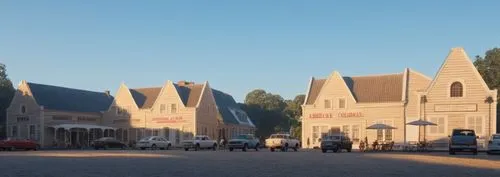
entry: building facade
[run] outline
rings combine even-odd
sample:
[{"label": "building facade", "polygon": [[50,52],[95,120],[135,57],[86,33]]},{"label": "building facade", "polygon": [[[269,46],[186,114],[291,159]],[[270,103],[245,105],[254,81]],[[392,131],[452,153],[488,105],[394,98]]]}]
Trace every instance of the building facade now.
[{"label": "building facade", "polygon": [[[356,147],[359,142],[367,138],[370,143],[376,140],[381,141],[393,141],[397,143],[412,141],[427,140],[444,146],[448,141],[448,136],[454,128],[467,128],[474,129],[483,141],[490,135],[496,132],[497,119],[496,118],[497,90],[490,90],[462,48],[453,48],[444,62],[434,79],[407,68],[403,72],[394,74],[349,77],[341,76],[339,72],[334,72],[326,79],[311,79],[305,102],[303,106],[302,125],[302,148],[311,148],[319,146],[320,138],[325,135],[335,133],[343,133],[348,135],[353,141]],[[437,124],[437,126],[419,127],[411,126],[406,123],[420,119],[429,121]],[[391,130],[366,130],[367,126],[380,123],[392,126],[396,128]]]},{"label": "building facade", "polygon": [[158,135],[164,136],[171,141],[173,145],[177,145],[183,140],[188,139],[195,135],[209,135],[212,139],[225,138],[230,138],[243,133],[253,133],[256,128],[245,112],[240,109],[233,97],[216,89],[212,89],[208,83],[198,84],[183,81],[176,83],[169,81],[162,87],[130,89],[124,84],[120,85],[115,98],[107,92],[96,92],[46,85],[21,81],[11,104],[7,110],[7,136],[12,137],[18,137],[36,140],[44,147],[73,147],[88,146],[93,139],[105,136],[111,136],[128,143],[132,144],[145,136]]}]

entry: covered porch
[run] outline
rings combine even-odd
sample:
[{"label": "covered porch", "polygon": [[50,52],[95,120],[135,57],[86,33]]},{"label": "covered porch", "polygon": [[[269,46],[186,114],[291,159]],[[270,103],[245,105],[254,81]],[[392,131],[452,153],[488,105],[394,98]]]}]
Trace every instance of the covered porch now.
[{"label": "covered porch", "polygon": [[79,148],[90,147],[92,141],[99,138],[104,137],[116,137],[116,128],[104,126],[83,124],[61,124],[59,125],[49,126],[49,128],[52,128],[52,147],[57,148]]}]

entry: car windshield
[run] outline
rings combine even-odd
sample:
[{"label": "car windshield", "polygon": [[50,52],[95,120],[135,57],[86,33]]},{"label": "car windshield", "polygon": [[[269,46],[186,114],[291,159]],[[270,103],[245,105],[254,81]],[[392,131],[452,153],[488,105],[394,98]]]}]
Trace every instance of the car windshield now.
[{"label": "car windshield", "polygon": [[493,135],[492,138],[494,140],[500,140],[500,135]]},{"label": "car windshield", "polygon": [[283,135],[271,135],[270,138],[285,138],[285,136]]},{"label": "car windshield", "polygon": [[323,138],[325,139],[323,140],[339,140],[340,138],[340,136],[327,136]]},{"label": "car windshield", "polygon": [[453,136],[475,136],[475,135],[474,131],[470,130],[454,130],[453,132]]},{"label": "car windshield", "polygon": [[140,140],[141,141],[147,141],[151,139],[153,137],[145,137]]},{"label": "car windshield", "polygon": [[237,139],[248,139],[249,138],[248,135],[240,135],[235,138]]}]

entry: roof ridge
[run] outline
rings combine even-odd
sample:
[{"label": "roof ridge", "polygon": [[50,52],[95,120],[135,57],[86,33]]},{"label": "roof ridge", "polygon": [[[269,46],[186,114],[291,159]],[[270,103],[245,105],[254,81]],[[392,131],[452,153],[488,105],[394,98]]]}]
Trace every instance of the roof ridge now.
[{"label": "roof ridge", "polygon": [[367,75],[353,76],[343,76],[346,77],[352,77],[350,78],[357,77],[376,77],[387,76],[398,75],[402,75],[405,73],[403,72],[399,72],[397,73],[380,74]]},{"label": "roof ridge", "polygon": [[128,88],[132,90],[145,89],[155,89],[160,88],[160,89],[164,87],[142,87],[138,88]]},{"label": "roof ridge", "polygon": [[98,91],[88,90],[73,88],[61,86],[54,85],[42,84],[39,83],[27,82],[28,85],[33,84],[34,84],[42,86],[54,87],[59,88],[65,89],[78,91],[82,91],[96,93],[100,93],[105,94],[105,92],[104,91],[100,92]]}]

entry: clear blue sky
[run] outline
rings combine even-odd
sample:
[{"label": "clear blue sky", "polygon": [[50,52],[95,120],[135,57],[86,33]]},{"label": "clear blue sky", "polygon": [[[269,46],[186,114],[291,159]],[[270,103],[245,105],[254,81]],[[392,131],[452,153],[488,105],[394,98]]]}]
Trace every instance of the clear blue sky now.
[{"label": "clear blue sky", "polygon": [[443,1],[357,1],[341,2],[332,0],[318,1],[275,0],[175,1],[103,1],[99,0],[85,1],[0,1],[0,62],[7,65],[8,73],[16,86],[22,79],[33,82],[100,91],[108,89],[115,93],[122,81],[130,87],[162,86],[166,80],[188,80],[198,82],[209,81],[213,87],[231,94],[240,102],[250,90],[260,88],[290,98],[307,90],[307,85],[311,76],[325,77],[336,69],[344,75],[359,75],[402,72],[407,66],[433,78],[451,47],[464,46],[469,56],[482,55],[488,49],[499,46],[500,36],[499,1],[475,1],[465,0]]}]

